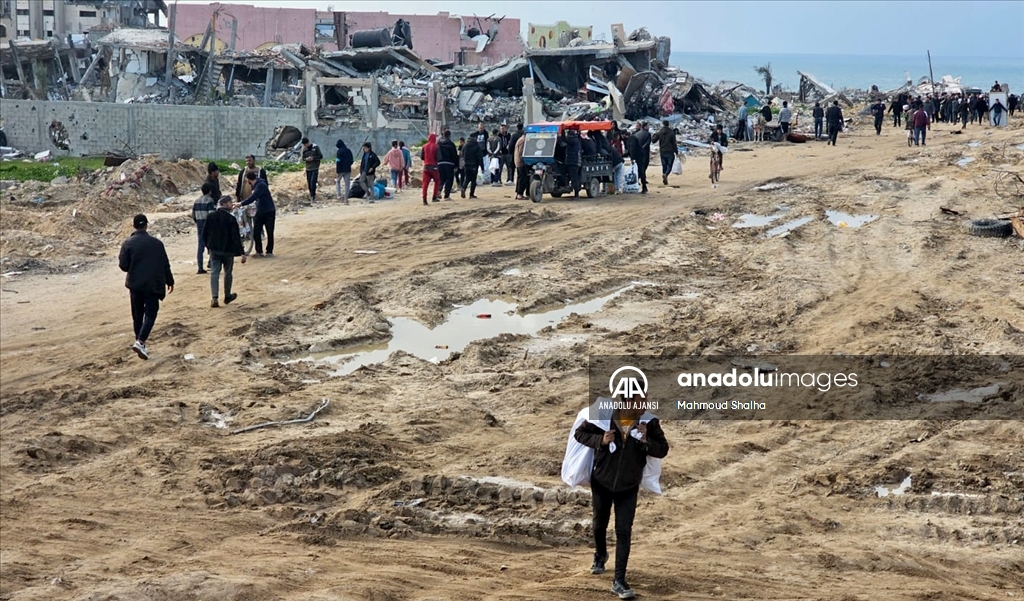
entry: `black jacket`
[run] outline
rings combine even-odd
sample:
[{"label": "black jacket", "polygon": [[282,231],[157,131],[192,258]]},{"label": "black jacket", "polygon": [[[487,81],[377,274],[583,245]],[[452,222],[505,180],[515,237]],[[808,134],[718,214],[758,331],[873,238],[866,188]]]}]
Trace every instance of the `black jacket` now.
[{"label": "black jacket", "polygon": [[[236,199],[240,198],[241,194],[243,180],[247,171],[245,167],[239,172],[236,184],[236,192],[235,197]],[[268,180],[267,174],[264,168],[260,167],[257,175],[258,179]]]},{"label": "black jacket", "polygon": [[831,124],[838,124],[842,123],[843,119],[842,112],[840,107],[833,105],[828,108],[826,112],[826,120]]},{"label": "black jacket", "polygon": [[438,143],[438,154],[437,156],[438,164],[450,164],[454,166],[458,163],[458,151],[454,143],[450,138],[443,138]]},{"label": "black jacket", "polygon": [[269,190],[267,182],[262,179],[257,179],[252,193],[249,198],[243,200],[240,205],[245,206],[254,202],[256,203],[257,210],[257,214],[263,215],[276,212],[276,208]]},{"label": "black jacket", "polygon": [[234,215],[227,208],[219,208],[208,217],[203,232],[203,241],[205,246],[210,252],[238,256],[244,255],[238,223]]},{"label": "black jacket", "polygon": [[335,160],[337,174],[343,174],[350,173],[354,159],[352,151],[347,147],[343,141],[339,139],[336,144],[337,150]]},{"label": "black jacket", "polygon": [[[311,143],[308,149],[304,148],[302,152],[301,157],[305,165],[305,171],[319,171],[320,163],[323,158],[323,155],[318,145]],[[310,159],[308,163],[306,159]]]},{"label": "black jacket", "polygon": [[210,184],[213,188],[210,195],[213,200],[217,202],[222,195],[219,178],[211,178],[209,175],[205,181],[205,182]]},{"label": "black jacket", "polygon": [[766,123],[771,122],[772,118],[772,113],[770,105],[765,104],[760,111]]},{"label": "black jacket", "polygon": [[815,106],[813,109],[812,115],[814,119],[823,119],[824,115],[824,109],[819,106]]},{"label": "black jacket", "polygon": [[585,422],[574,432],[574,437],[580,444],[595,449],[594,467],[590,478],[613,492],[623,491],[640,485],[648,457],[663,458],[668,455],[669,445],[657,418],[647,423],[647,443],[642,443],[631,436],[626,437],[624,442],[621,430],[613,424],[616,449],[614,453],[609,452],[609,447],[601,445],[604,431],[590,422]]},{"label": "black jacket", "polygon": [[466,167],[477,166],[481,163],[483,155],[483,147],[474,139],[470,137],[464,146],[463,151],[463,155]]},{"label": "black jacket", "polygon": [[506,156],[512,154],[514,149],[512,138],[512,135],[509,131],[503,134],[499,132],[497,136],[500,142],[499,151],[500,154]]},{"label": "black jacket", "polygon": [[650,160],[650,143],[651,137],[649,133],[641,130],[629,136],[627,143],[627,154],[633,161],[639,165],[645,166],[649,164]]},{"label": "black jacket", "polygon": [[125,287],[134,292],[143,292],[155,294],[161,300],[165,298],[167,286],[174,286],[174,280],[167,255],[163,243],[143,230],[136,230],[122,245],[119,255],[119,267],[126,275]]},{"label": "black jacket", "polygon": [[361,159],[360,170],[360,175],[374,175],[376,168],[380,166],[380,158],[372,151],[363,154]]},{"label": "black jacket", "polygon": [[658,133],[656,137],[660,147],[660,154],[676,154],[678,151],[678,146],[676,138],[676,132],[670,127],[663,127]]},{"label": "black jacket", "polygon": [[568,166],[577,166],[582,164],[582,150],[581,141],[578,135],[565,135],[559,144],[565,148],[565,155],[564,164]]}]

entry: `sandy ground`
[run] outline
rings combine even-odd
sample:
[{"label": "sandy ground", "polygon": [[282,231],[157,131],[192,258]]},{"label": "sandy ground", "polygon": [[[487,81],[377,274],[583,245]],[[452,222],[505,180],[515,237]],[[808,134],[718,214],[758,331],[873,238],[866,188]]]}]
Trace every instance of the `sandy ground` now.
[{"label": "sandy ground", "polygon": [[[101,231],[33,258],[18,250],[33,229],[24,207],[4,206],[4,230],[16,216],[20,236],[7,239],[3,277],[0,397],[0,600],[484,600],[609,598],[610,575],[590,576],[589,492],[566,490],[558,476],[567,431],[584,398],[589,353],[1020,353],[1024,347],[1024,254],[1019,240],[969,237],[941,205],[980,219],[1024,205],[995,194],[992,169],[1024,166],[1024,130],[994,131],[973,127],[962,136],[939,124],[925,148],[907,148],[903,131],[886,128],[880,138],[865,124],[838,144],[738,145],[726,157],[721,187],[710,189],[704,158],[692,158],[666,188],[651,166],[652,194],[534,204],[512,200],[513,188],[481,188],[480,198],[421,206],[417,193],[405,192],[397,201],[281,211],[275,258],[235,266],[236,304],[211,310],[208,278],[195,275],[193,235],[161,228],[178,284],[161,308],[146,363],[132,355],[128,298],[116,261],[119,239]],[[1019,422],[978,421],[666,422],[672,450],[664,464],[664,496],[641,495],[629,579],[644,599],[994,600],[1024,597],[1024,433]],[[487,297],[506,299],[527,312],[617,289],[633,280],[656,284],[630,289],[590,315],[575,315],[535,335],[505,335],[476,342],[438,365],[400,352],[384,363],[336,378],[324,364],[281,362],[325,350],[386,342],[389,320],[405,315],[435,327],[453,307]],[[813,221],[781,238],[729,226],[742,213],[772,213],[780,203]],[[325,397],[332,403],[314,422],[229,435],[231,428],[306,415]],[[862,228],[837,228],[824,218],[826,209],[881,216]],[[909,473],[914,483],[903,495],[877,498],[875,485],[895,486]],[[127,218],[110,229],[124,236]],[[165,220],[183,219],[165,207]]]}]

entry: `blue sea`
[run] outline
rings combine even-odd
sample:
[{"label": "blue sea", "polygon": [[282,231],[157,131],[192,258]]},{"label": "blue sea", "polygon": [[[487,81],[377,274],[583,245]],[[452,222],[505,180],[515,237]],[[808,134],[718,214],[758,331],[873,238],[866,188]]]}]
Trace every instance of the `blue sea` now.
[{"label": "blue sea", "polygon": [[[927,54],[923,53],[919,56],[861,56],[839,55],[762,54],[671,52],[671,64],[711,84],[724,80],[737,81],[763,91],[764,82],[754,70],[754,66],[770,62],[773,74],[773,85],[780,84],[794,91],[799,90],[799,70],[812,75],[837,90],[846,87],[869,90],[873,84],[883,91],[897,88],[905,83],[908,73],[916,86],[920,78],[929,75]],[[1024,60],[1020,57],[1009,56],[993,58],[961,56],[943,56],[932,53],[932,63],[935,81],[946,75],[960,77],[963,85],[975,87],[988,91],[995,80],[1010,84],[1010,92],[1020,94],[1024,89]]]}]

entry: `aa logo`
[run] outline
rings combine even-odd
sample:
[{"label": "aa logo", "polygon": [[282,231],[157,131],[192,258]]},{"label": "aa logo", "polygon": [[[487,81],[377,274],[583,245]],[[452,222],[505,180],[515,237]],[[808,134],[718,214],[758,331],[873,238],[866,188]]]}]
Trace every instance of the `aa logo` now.
[{"label": "aa logo", "polygon": [[645,398],[648,390],[648,381],[645,374],[638,368],[630,366],[623,366],[614,371],[609,380],[609,390],[613,398],[617,397],[624,398],[632,398],[636,397]]}]

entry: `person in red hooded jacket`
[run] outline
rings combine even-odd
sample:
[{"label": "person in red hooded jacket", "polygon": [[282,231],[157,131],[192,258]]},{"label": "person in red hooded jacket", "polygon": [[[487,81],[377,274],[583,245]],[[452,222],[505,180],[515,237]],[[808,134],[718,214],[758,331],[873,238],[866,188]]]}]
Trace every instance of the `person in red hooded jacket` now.
[{"label": "person in red hooded jacket", "polygon": [[432,133],[428,136],[428,141],[421,150],[420,157],[424,163],[422,182],[422,197],[424,205],[428,205],[427,198],[428,187],[431,181],[435,182],[432,197],[432,202],[439,202],[440,174],[437,159],[438,146],[436,142],[436,134]]}]

